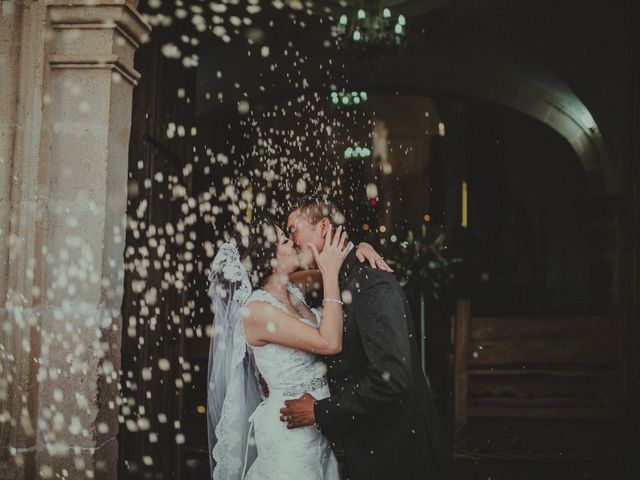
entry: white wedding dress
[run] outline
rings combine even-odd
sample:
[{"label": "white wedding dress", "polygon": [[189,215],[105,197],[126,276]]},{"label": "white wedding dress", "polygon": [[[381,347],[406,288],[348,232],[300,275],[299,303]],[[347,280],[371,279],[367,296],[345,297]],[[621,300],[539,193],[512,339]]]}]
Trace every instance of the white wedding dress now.
[{"label": "white wedding dress", "polygon": [[[337,461],[326,438],[313,425],[289,430],[284,422],[280,421],[280,411],[286,399],[298,398],[307,391],[317,399],[327,398],[330,394],[325,374],[326,368],[316,355],[277,344],[267,344],[262,346],[252,347],[257,367],[269,387],[269,396],[256,409],[250,417],[257,450],[257,457],[246,474],[246,480],[340,480]],[[255,290],[244,305],[254,301],[263,301],[285,312],[288,310],[274,297],[264,290]],[[318,329],[321,318],[320,310],[310,308],[316,317],[316,322],[300,317],[302,321]],[[303,293],[290,283],[287,289],[298,299],[304,302]]]}]

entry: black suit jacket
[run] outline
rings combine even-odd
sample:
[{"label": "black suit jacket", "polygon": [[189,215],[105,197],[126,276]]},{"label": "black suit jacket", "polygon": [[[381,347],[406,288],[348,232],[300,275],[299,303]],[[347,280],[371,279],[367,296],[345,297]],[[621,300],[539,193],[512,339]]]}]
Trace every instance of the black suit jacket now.
[{"label": "black suit jacket", "polygon": [[422,370],[417,347],[415,329],[407,300],[401,287],[392,274],[375,269],[357,260],[354,251],[347,256],[340,272],[340,288],[352,299],[345,298],[343,348],[340,354],[324,358],[332,397],[317,401],[315,408],[316,426],[331,442],[341,435],[346,452],[347,478],[351,480],[400,478],[405,479],[444,479],[444,467],[448,456],[446,443],[428,382]]}]

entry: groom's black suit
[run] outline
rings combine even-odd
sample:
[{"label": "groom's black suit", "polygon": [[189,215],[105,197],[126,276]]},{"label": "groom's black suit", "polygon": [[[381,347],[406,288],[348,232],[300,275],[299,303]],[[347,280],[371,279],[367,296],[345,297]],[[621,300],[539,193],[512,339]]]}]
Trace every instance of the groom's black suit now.
[{"label": "groom's black suit", "polygon": [[340,354],[326,358],[331,397],[317,402],[314,409],[317,427],[331,441],[342,435],[346,453],[347,478],[351,480],[392,479],[439,479],[444,477],[444,466],[447,454],[445,442],[429,385],[422,370],[417,348],[415,330],[407,300],[402,289],[392,274],[377,270],[358,260],[352,251],[342,266],[339,277],[341,290],[351,292],[352,300],[344,304],[344,325],[343,348]]}]

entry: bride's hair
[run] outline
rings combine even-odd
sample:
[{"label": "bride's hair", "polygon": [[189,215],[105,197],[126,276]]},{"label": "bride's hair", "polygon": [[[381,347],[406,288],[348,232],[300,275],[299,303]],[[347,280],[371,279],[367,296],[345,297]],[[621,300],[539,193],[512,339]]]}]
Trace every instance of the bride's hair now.
[{"label": "bride's hair", "polygon": [[277,244],[276,219],[271,215],[267,213],[261,213],[249,224],[239,224],[233,236],[236,243],[241,258],[244,262],[249,261],[249,270],[252,283],[254,288],[260,288],[272,273],[276,258]]}]

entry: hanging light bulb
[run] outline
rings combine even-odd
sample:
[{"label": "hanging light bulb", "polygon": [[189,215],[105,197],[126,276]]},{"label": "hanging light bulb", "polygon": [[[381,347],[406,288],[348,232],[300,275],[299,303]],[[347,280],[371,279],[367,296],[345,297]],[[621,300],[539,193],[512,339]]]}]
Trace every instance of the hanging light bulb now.
[{"label": "hanging light bulb", "polygon": [[404,15],[394,15],[390,8],[384,8],[377,10],[368,10],[361,8],[350,14],[345,14],[340,16],[336,28],[337,33],[343,40],[345,44],[355,44],[362,46],[387,46],[396,45],[400,46],[404,43],[406,19]]}]

